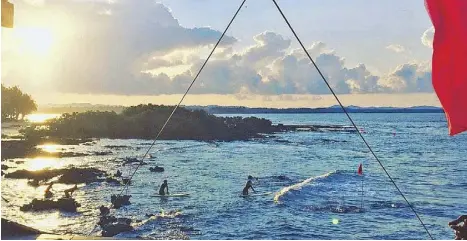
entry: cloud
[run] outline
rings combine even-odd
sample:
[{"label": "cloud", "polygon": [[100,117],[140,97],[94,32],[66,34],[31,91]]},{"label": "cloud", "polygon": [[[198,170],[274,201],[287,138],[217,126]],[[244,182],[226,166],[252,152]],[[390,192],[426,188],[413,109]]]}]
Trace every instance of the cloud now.
[{"label": "cloud", "polygon": [[[56,22],[64,19],[56,17],[61,14],[65,15],[71,21],[68,27],[73,29],[68,34],[60,36],[59,49],[46,59],[42,57],[41,62],[48,61],[48,66],[53,66],[51,73],[45,76],[58,91],[68,93],[119,94],[134,95],[167,93],[166,87],[173,92],[177,92],[177,83],[184,84],[184,75],[179,76],[175,82],[164,74],[153,75],[141,72],[146,68],[150,67],[171,66],[181,61],[162,61],[153,59],[153,55],[163,55],[176,50],[191,50],[211,45],[220,37],[221,32],[210,28],[188,28],[181,26],[168,8],[151,0],[140,0],[135,5],[132,0],[118,1],[111,4],[104,2],[99,2],[67,1],[57,0],[45,2],[43,7],[39,7],[28,4],[23,4],[20,9],[35,16],[40,15],[47,19],[46,15],[53,16],[48,18]],[[8,66],[13,66],[3,78],[14,79],[14,81],[31,82],[30,76],[24,75],[23,57],[19,51],[15,53],[10,53],[5,60]],[[229,46],[238,40],[230,36],[225,36],[220,46]],[[111,15],[101,15],[102,9],[109,9]]]},{"label": "cloud", "polygon": [[400,45],[396,44],[393,44],[389,45],[385,48],[391,50],[397,53],[401,53],[406,51],[404,47]]},{"label": "cloud", "polygon": [[[22,6],[32,12],[63,13],[73,22],[72,31],[60,38],[60,48],[47,58],[41,58],[36,61],[48,61],[48,71],[41,68],[24,70],[25,61],[20,54],[8,53],[3,62],[10,62],[7,74],[2,74],[3,79],[7,78],[18,82],[29,83],[39,77],[48,81],[44,88],[55,87],[60,93],[91,94],[143,95],[183,94],[189,86],[221,32],[210,28],[187,28],[182,26],[167,7],[149,0],[140,0],[137,5],[128,0],[117,1],[110,4],[106,2],[94,2],[88,5],[78,1],[49,0],[44,3],[48,8],[33,6],[29,4]],[[310,100],[319,101],[320,95],[331,94],[329,89],[302,49],[291,48],[291,40],[275,32],[267,31],[253,36],[254,44],[243,49],[233,48],[238,39],[226,35],[189,93],[196,94],[218,94],[233,95],[238,99],[250,99],[261,94],[265,101],[274,100],[267,97],[273,95],[282,96],[280,100],[293,100],[297,94],[314,96]],[[307,49],[329,84],[337,94],[369,93],[392,93],[431,92],[431,72],[425,63],[410,63],[399,66],[390,73],[384,76],[374,75],[363,62],[355,66],[347,66],[346,59],[322,42],[313,42]],[[388,49],[398,52],[406,51],[401,45],[388,45]],[[28,60],[28,65],[35,66],[33,60]],[[110,14],[101,14],[104,9]]]},{"label": "cloud", "polygon": [[421,38],[421,40],[422,44],[430,48],[432,48],[433,41],[434,37],[434,27],[430,27],[432,28],[427,29],[423,34]]},{"label": "cloud", "polygon": [[394,71],[383,78],[381,82],[387,92],[409,93],[420,92],[425,92],[429,93],[434,91],[433,90],[431,79],[431,66],[428,62],[426,63],[409,63],[398,66]]}]

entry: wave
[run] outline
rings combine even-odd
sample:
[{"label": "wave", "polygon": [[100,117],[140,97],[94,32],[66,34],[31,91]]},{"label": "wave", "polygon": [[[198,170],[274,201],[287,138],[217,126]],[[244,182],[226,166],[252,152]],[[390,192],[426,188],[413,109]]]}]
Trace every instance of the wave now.
[{"label": "wave", "polygon": [[288,186],[283,188],[278,192],[275,194],[274,198],[274,202],[277,203],[278,203],[281,196],[282,196],[291,190],[295,190],[299,189],[310,182],[318,179],[322,179],[327,177],[331,175],[336,173],[337,171],[335,170],[319,176],[311,177],[299,183]]}]

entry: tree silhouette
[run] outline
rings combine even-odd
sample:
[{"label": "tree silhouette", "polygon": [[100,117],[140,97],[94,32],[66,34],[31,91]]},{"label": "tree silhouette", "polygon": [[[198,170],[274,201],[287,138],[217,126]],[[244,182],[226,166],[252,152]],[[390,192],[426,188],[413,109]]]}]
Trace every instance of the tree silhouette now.
[{"label": "tree silhouette", "polygon": [[37,105],[30,95],[22,92],[17,86],[11,87],[5,87],[2,83],[1,88],[1,115],[2,121],[18,120],[21,115],[21,119],[24,119],[25,116],[37,110]]}]

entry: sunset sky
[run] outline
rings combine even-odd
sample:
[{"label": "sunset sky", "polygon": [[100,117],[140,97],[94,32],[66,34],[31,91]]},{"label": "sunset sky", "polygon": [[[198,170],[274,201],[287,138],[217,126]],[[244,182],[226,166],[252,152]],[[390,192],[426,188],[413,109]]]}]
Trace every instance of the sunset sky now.
[{"label": "sunset sky", "polygon": [[[89,103],[98,104],[129,105],[141,103],[176,104],[241,2],[237,0],[11,0],[15,7],[15,29],[2,28],[2,84],[16,85],[33,96],[39,104]],[[320,68],[345,105],[376,106],[389,106],[440,105],[431,86],[431,62],[433,29],[422,0],[351,0],[278,0],[279,4]],[[302,51],[271,0],[248,0],[183,104],[188,105],[236,105],[274,107],[307,107],[328,106],[337,104],[322,80]]]}]

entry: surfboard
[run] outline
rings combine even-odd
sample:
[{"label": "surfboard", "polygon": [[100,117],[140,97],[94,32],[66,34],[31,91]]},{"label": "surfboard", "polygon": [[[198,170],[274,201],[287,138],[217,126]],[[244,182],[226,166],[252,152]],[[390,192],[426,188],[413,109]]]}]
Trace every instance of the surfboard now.
[{"label": "surfboard", "polygon": [[177,193],[179,194],[174,194],[164,195],[154,194],[150,196],[157,197],[185,197],[191,195],[188,193]]},{"label": "surfboard", "polygon": [[267,192],[263,193],[251,193],[247,195],[240,195],[240,197],[247,197],[260,196],[264,196],[273,194],[273,192]]}]

